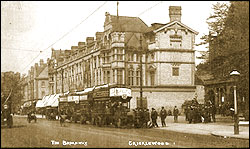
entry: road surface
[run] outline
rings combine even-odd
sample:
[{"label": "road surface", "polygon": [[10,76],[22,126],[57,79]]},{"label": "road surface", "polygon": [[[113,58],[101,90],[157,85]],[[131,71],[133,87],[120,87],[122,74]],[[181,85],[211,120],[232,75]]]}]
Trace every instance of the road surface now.
[{"label": "road surface", "polygon": [[210,135],[206,135],[190,134],[171,131],[158,129],[123,129],[107,127],[100,127],[89,125],[84,125],[72,123],[66,123],[66,126],[60,126],[59,121],[49,121],[45,119],[38,119],[37,123],[34,122],[28,123],[26,118],[22,117],[14,117],[14,127],[12,128],[1,127],[1,147],[53,147],[58,148],[64,147],[71,148],[69,147],[78,148],[93,148],[91,147],[100,148],[106,148],[113,147],[111,148],[122,147],[133,147],[168,148],[198,148],[209,148],[216,147],[223,148],[227,147],[228,148],[249,147],[249,140],[245,140],[229,138],[222,138]]}]

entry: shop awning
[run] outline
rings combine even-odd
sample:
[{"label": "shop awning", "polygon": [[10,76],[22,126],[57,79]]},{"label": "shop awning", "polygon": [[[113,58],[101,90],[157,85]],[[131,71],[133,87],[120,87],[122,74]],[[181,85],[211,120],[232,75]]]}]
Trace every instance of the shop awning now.
[{"label": "shop awning", "polygon": [[43,101],[42,100],[38,100],[36,104],[36,108],[40,108],[43,107]]},{"label": "shop awning", "polygon": [[57,99],[53,97],[57,96],[55,95],[57,94],[54,94],[50,96],[47,103],[46,107],[53,105],[51,104],[53,103],[55,103],[53,102]]},{"label": "shop awning", "polygon": [[54,101],[53,102],[51,105],[51,107],[58,107],[59,101],[59,94],[56,94],[53,98]]},{"label": "shop awning", "polygon": [[36,108],[39,108],[44,107],[44,104],[46,96],[45,96],[41,99],[43,100],[38,100],[36,104]]},{"label": "shop awning", "polygon": [[44,107],[48,106],[49,100],[52,95],[49,95],[45,97],[44,102]]}]

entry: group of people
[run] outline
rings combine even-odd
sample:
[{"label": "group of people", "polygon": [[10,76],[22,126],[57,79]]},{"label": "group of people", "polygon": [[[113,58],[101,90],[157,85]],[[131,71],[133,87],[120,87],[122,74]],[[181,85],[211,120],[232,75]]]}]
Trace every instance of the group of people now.
[{"label": "group of people", "polygon": [[197,103],[199,102],[193,101],[192,102],[190,105],[187,105],[184,112],[186,116],[186,121],[188,121],[190,123],[198,123],[205,122],[203,123],[213,122],[211,121],[216,122],[215,116],[216,112],[216,107],[212,104],[208,103],[202,104]]},{"label": "group of people", "polygon": [[[157,119],[158,115],[161,119],[161,121],[162,127],[166,127],[166,123],[165,120],[168,114],[165,108],[163,106],[161,110],[159,114],[159,116],[157,112],[153,107],[152,110],[151,115],[152,123],[152,127],[159,127],[157,123]],[[177,124],[178,120],[179,111],[176,105],[173,110],[174,122],[176,122]]]},{"label": "group of people", "polygon": [[[159,113],[153,108],[152,107],[151,114],[149,110],[149,109],[142,108],[138,108],[134,109],[130,112],[128,112],[128,117],[129,121],[133,123],[135,128],[148,128],[159,127],[157,123],[157,118],[160,117],[161,121],[162,127],[166,127],[166,119],[169,114],[165,108],[163,107],[162,107]],[[174,122],[178,122],[178,119],[179,111],[176,105],[171,113],[173,113],[174,117]]]}]

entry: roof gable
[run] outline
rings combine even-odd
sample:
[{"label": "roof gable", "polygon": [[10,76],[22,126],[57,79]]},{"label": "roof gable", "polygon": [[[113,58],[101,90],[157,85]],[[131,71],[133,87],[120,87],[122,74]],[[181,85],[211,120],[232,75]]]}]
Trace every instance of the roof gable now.
[{"label": "roof gable", "polygon": [[179,25],[184,28],[185,28],[190,31],[197,35],[198,35],[198,32],[194,30],[182,23],[178,21],[174,21],[172,22],[167,24],[153,31],[155,33],[156,33],[166,28],[170,27],[174,25]]},{"label": "roof gable", "polygon": [[37,78],[48,78],[48,67],[46,66],[41,69]]},{"label": "roof gable", "polygon": [[[125,42],[127,47],[137,49],[140,47],[140,37],[141,39],[140,34],[142,33],[133,33],[129,32],[131,33],[126,33],[125,36]],[[147,47],[147,45],[146,40],[144,36],[142,36],[142,45],[145,50]]]},{"label": "roof gable", "polygon": [[131,32],[147,32],[149,29],[149,27],[138,17],[119,16],[119,17],[111,15],[111,19],[112,29],[114,31]]}]

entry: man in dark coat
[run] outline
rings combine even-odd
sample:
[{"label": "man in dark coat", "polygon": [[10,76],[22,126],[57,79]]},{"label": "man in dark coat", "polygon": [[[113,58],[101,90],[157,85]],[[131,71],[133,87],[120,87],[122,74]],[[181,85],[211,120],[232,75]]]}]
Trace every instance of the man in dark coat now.
[{"label": "man in dark coat", "polygon": [[178,122],[178,119],[179,111],[177,107],[178,106],[175,106],[173,112],[174,118],[174,122]]},{"label": "man in dark coat", "polygon": [[214,122],[216,122],[215,116],[216,112],[216,108],[215,105],[212,104],[210,108],[213,121]]},{"label": "man in dark coat", "polygon": [[162,125],[162,127],[166,127],[166,125],[165,120],[167,116],[167,112],[164,108],[163,106],[160,112],[160,116]]},{"label": "man in dark coat", "polygon": [[156,127],[154,126],[158,127],[157,120],[157,118],[158,114],[154,108],[152,108],[151,116],[152,122],[153,127]]}]

